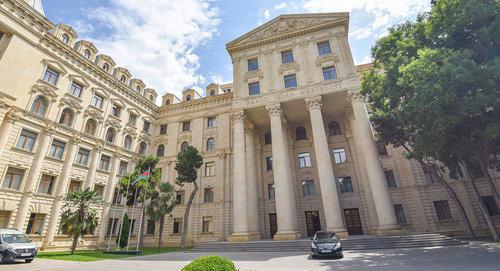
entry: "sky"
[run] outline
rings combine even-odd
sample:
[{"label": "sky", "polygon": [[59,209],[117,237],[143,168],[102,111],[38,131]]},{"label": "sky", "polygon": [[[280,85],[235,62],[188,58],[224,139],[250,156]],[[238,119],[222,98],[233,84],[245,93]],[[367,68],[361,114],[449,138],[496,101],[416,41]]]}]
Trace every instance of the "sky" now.
[{"label": "sky", "polygon": [[160,95],[169,92],[178,95],[186,88],[193,87],[203,94],[206,85],[213,83],[224,83],[232,81],[232,67],[231,60],[225,48],[225,44],[246,33],[281,14],[329,12],[350,12],[349,40],[355,64],[370,63],[370,49],[377,39],[386,34],[389,27],[410,20],[414,20],[418,14],[430,10],[430,0],[297,0],[293,1],[273,0],[86,0],[42,0],[45,16],[54,23],[62,23],[70,25],[77,31],[79,38],[92,41],[101,53],[109,55],[114,59],[118,66],[127,67],[134,77],[142,79],[148,87],[155,89]]}]

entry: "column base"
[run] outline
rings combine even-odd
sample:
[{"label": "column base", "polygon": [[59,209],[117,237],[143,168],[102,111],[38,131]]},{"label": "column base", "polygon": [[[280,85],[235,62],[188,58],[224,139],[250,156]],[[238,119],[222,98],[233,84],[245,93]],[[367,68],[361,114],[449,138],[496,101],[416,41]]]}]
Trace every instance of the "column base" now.
[{"label": "column base", "polygon": [[293,232],[295,233],[276,233],[274,236],[274,240],[278,241],[293,240],[297,240],[301,238],[301,237],[300,233]]},{"label": "column base", "polygon": [[255,241],[260,239],[260,236],[256,234],[234,234],[230,236],[229,235],[228,241],[231,242],[244,242]]},{"label": "column base", "polygon": [[379,228],[375,230],[376,235],[379,236],[392,236],[405,235],[406,233],[399,225],[395,225],[393,226],[387,226],[379,227]]}]

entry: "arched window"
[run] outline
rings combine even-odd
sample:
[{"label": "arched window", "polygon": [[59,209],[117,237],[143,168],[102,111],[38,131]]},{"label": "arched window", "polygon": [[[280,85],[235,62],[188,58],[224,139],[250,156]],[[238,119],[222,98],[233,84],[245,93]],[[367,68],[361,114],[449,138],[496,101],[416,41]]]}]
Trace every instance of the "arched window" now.
[{"label": "arched window", "polygon": [[122,83],[126,83],[126,79],[125,75],[121,75],[120,80]]},{"label": "arched window", "polygon": [[170,99],[166,99],[166,100],[165,104],[168,105],[170,104]]},{"label": "arched window", "polygon": [[306,129],[303,127],[298,127],[295,132],[296,134],[296,139],[297,141],[302,140],[307,140],[307,136]]},{"label": "arched window", "polygon": [[215,94],[215,90],[211,90],[210,92],[210,96],[214,96]]},{"label": "arched window", "polygon": [[337,135],[341,135],[341,129],[339,123],[335,121],[331,121],[333,122],[330,122],[328,127],[329,133],[330,136]]},{"label": "arched window", "polygon": [[107,71],[108,72],[110,68],[109,64],[105,63],[103,65],[103,70]]},{"label": "arched window", "polygon": [[62,40],[65,44],[69,44],[69,36],[67,34],[63,34],[62,36]]},{"label": "arched window", "polygon": [[211,151],[215,149],[215,140],[214,138],[210,138],[207,140],[206,149],[207,151]]},{"label": "arched window", "polygon": [[106,135],[105,139],[107,142],[114,143],[116,135],[116,133],[114,129],[113,128],[109,128],[106,133]]},{"label": "arched window", "polygon": [[189,146],[189,143],[186,141],[184,141],[181,145],[181,151],[185,149]]},{"label": "arched window", "polygon": [[149,98],[152,103],[154,100],[154,96],[152,95],[150,95]]},{"label": "arched window", "polygon": [[96,121],[93,119],[88,119],[85,126],[85,133],[91,135],[95,135],[96,131],[97,125]]},{"label": "arched window", "polygon": [[266,132],[264,136],[265,137],[264,140],[265,138],[264,142],[265,140],[265,145],[270,145],[272,144],[272,140],[271,133],[270,131],[268,132]]},{"label": "arched window", "polygon": [[191,100],[191,96],[189,95],[186,96],[186,101],[190,101]]},{"label": "arched window", "polygon": [[140,143],[139,148],[139,153],[140,155],[144,155],[146,154],[147,146],[147,145],[144,141]]},{"label": "arched window", "polygon": [[129,135],[127,135],[124,140],[124,148],[128,150],[131,150],[132,148],[132,137]]},{"label": "arched window", "polygon": [[141,93],[141,89],[139,85],[138,87],[137,85],[136,90],[138,93]]},{"label": "arched window", "polygon": [[160,145],[157,147],[157,151],[156,156],[159,157],[163,157],[164,155],[165,147],[164,145]]},{"label": "arched window", "polygon": [[86,49],[84,51],[84,56],[86,59],[90,59],[91,55],[91,54],[90,50]]},{"label": "arched window", "polygon": [[72,109],[66,108],[62,111],[62,113],[60,117],[59,123],[67,126],[71,126],[72,124],[74,115],[73,111],[70,110]]},{"label": "arched window", "polygon": [[32,112],[41,116],[44,116],[46,112],[47,108],[47,101],[41,96],[37,96],[34,101],[31,108],[31,112]]}]

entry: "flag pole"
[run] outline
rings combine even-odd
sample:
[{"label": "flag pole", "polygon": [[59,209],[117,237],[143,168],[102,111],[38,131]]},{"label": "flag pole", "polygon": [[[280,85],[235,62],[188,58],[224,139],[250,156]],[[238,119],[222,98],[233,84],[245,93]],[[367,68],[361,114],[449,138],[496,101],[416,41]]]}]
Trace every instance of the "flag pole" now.
[{"label": "flag pole", "polygon": [[[113,214],[112,218],[111,227],[109,235],[108,243],[107,247],[107,251],[110,251],[111,241],[115,226],[116,212],[116,204],[115,204],[115,208],[113,210]],[[119,198],[120,194],[119,190],[117,196],[118,197],[114,200],[116,201]],[[111,206],[112,208],[113,203],[112,201],[110,208]]]},{"label": "flag pole", "polygon": [[[135,189],[133,205],[132,211],[132,215],[130,221],[131,219],[131,224],[132,224],[134,216],[135,211],[135,207],[137,198],[137,186]],[[134,224],[135,225],[130,225],[129,233],[127,242],[127,246],[126,250],[129,251],[129,247],[131,235],[133,230],[133,227],[131,227],[136,225]]]},{"label": "flag pole", "polygon": [[146,203],[147,197],[147,188],[149,184],[149,179],[151,174],[151,170],[149,167],[147,172],[149,172],[148,178],[146,180],[144,191],[144,195],[143,202],[141,210],[141,215],[139,229],[138,237],[136,247],[136,251],[140,250],[139,249],[139,244],[142,237],[142,223],[143,225],[142,221],[144,217]]},{"label": "flag pole", "polygon": [[130,184],[130,179],[131,175],[129,173],[128,180],[128,181],[126,193],[125,195],[126,199],[124,204],[123,205],[122,216],[121,220],[121,224],[119,228],[118,239],[117,244],[117,248],[119,248],[121,240],[121,231],[123,226],[124,216],[126,212],[127,205],[127,201],[129,192]]}]

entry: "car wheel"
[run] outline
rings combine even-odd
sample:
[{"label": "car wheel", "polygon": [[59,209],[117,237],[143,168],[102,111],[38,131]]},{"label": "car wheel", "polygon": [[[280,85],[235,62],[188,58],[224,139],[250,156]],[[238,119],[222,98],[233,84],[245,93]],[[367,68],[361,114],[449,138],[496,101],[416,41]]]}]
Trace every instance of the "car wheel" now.
[{"label": "car wheel", "polygon": [[4,263],[4,258],[2,253],[0,253],[0,264]]},{"label": "car wheel", "polygon": [[26,264],[27,263],[31,263],[34,259],[25,259]]}]

